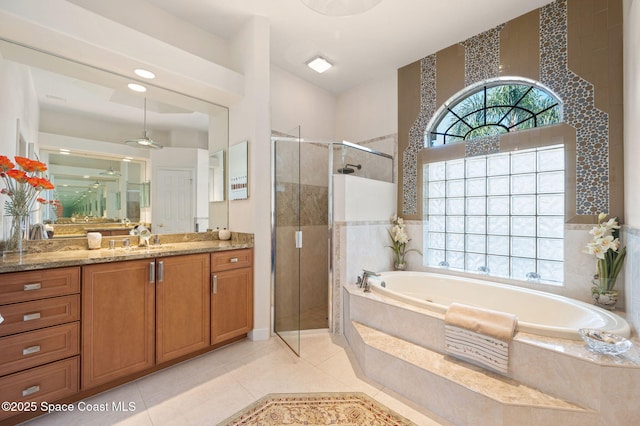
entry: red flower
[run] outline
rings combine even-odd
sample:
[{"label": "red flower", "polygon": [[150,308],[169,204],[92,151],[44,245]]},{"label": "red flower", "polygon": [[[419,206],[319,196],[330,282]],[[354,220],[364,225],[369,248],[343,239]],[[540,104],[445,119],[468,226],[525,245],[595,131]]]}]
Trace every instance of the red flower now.
[{"label": "red flower", "polygon": [[19,182],[26,182],[27,178],[27,175],[25,171],[14,169],[13,169],[6,172],[7,176]]},{"label": "red flower", "polygon": [[11,199],[7,204],[10,214],[23,214],[30,211],[32,205],[35,201],[47,204],[49,203],[46,199],[37,197],[40,191],[54,189],[54,185],[45,177],[41,177],[42,173],[47,170],[47,166],[42,162],[18,156],[15,157],[16,166],[5,156],[0,156],[0,178],[5,182],[5,188],[0,189],[0,194],[7,194]]},{"label": "red flower", "polygon": [[0,170],[5,171],[12,170],[15,166],[9,159],[8,157],[4,156],[0,156]]}]

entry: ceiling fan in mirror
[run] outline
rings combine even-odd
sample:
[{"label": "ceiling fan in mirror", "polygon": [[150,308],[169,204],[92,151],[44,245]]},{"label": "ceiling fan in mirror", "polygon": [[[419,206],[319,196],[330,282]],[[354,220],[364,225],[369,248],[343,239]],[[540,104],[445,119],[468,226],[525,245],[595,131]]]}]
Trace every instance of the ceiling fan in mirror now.
[{"label": "ceiling fan in mirror", "polygon": [[125,141],[126,145],[140,148],[157,149],[162,149],[163,146],[149,138],[148,133],[146,129],[146,123],[147,101],[144,97],[144,111],[143,138],[131,139]]},{"label": "ceiling fan in mirror", "polygon": [[100,175],[107,176],[121,176],[121,173],[117,172],[119,171],[114,170],[112,166],[108,166],[110,167],[108,169],[104,171],[99,173]]}]

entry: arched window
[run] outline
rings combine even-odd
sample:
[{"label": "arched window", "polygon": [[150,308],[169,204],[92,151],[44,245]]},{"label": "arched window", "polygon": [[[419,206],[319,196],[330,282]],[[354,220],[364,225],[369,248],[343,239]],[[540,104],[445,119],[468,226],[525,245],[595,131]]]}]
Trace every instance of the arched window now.
[{"label": "arched window", "polygon": [[469,87],[449,100],[437,111],[427,129],[425,147],[434,146],[498,135],[509,132],[554,124],[561,122],[561,101],[549,90],[532,80],[507,80],[500,79],[493,81],[486,81]]}]

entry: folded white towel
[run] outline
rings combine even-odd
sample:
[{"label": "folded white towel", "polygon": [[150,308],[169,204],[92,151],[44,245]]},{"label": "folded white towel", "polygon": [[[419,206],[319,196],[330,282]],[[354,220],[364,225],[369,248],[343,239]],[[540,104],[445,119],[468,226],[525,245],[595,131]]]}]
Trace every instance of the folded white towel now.
[{"label": "folded white towel", "polygon": [[448,353],[455,356],[480,366],[488,368],[504,374],[508,373],[509,355],[509,344],[498,339],[454,326],[445,325],[445,347]]},{"label": "folded white towel", "polygon": [[445,324],[456,326],[505,341],[509,341],[513,336],[517,323],[517,319],[515,315],[503,312],[475,307],[457,303],[452,303],[445,314]]},{"label": "folded white towel", "polygon": [[509,343],[513,336],[517,323],[515,315],[456,303],[452,303],[445,314],[445,347],[448,353],[478,365],[489,368],[504,374],[508,373],[509,355]]}]

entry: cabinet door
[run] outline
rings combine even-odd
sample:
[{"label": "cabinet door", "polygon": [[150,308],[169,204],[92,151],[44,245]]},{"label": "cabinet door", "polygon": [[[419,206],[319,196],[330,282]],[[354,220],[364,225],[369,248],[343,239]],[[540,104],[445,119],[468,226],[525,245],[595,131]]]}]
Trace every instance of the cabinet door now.
[{"label": "cabinet door", "polygon": [[157,259],[156,312],[156,361],[160,363],[208,347],[210,339],[210,309],[209,284],[210,268],[209,253],[167,257]]},{"label": "cabinet door", "polygon": [[84,390],[154,366],[154,351],[155,290],[153,262],[149,260],[134,260],[84,266],[82,274],[82,364],[81,385]]},{"label": "cabinet door", "polygon": [[247,333],[253,328],[253,268],[241,268],[220,272],[212,273],[212,323],[211,330],[212,334],[211,343],[216,344]]}]

